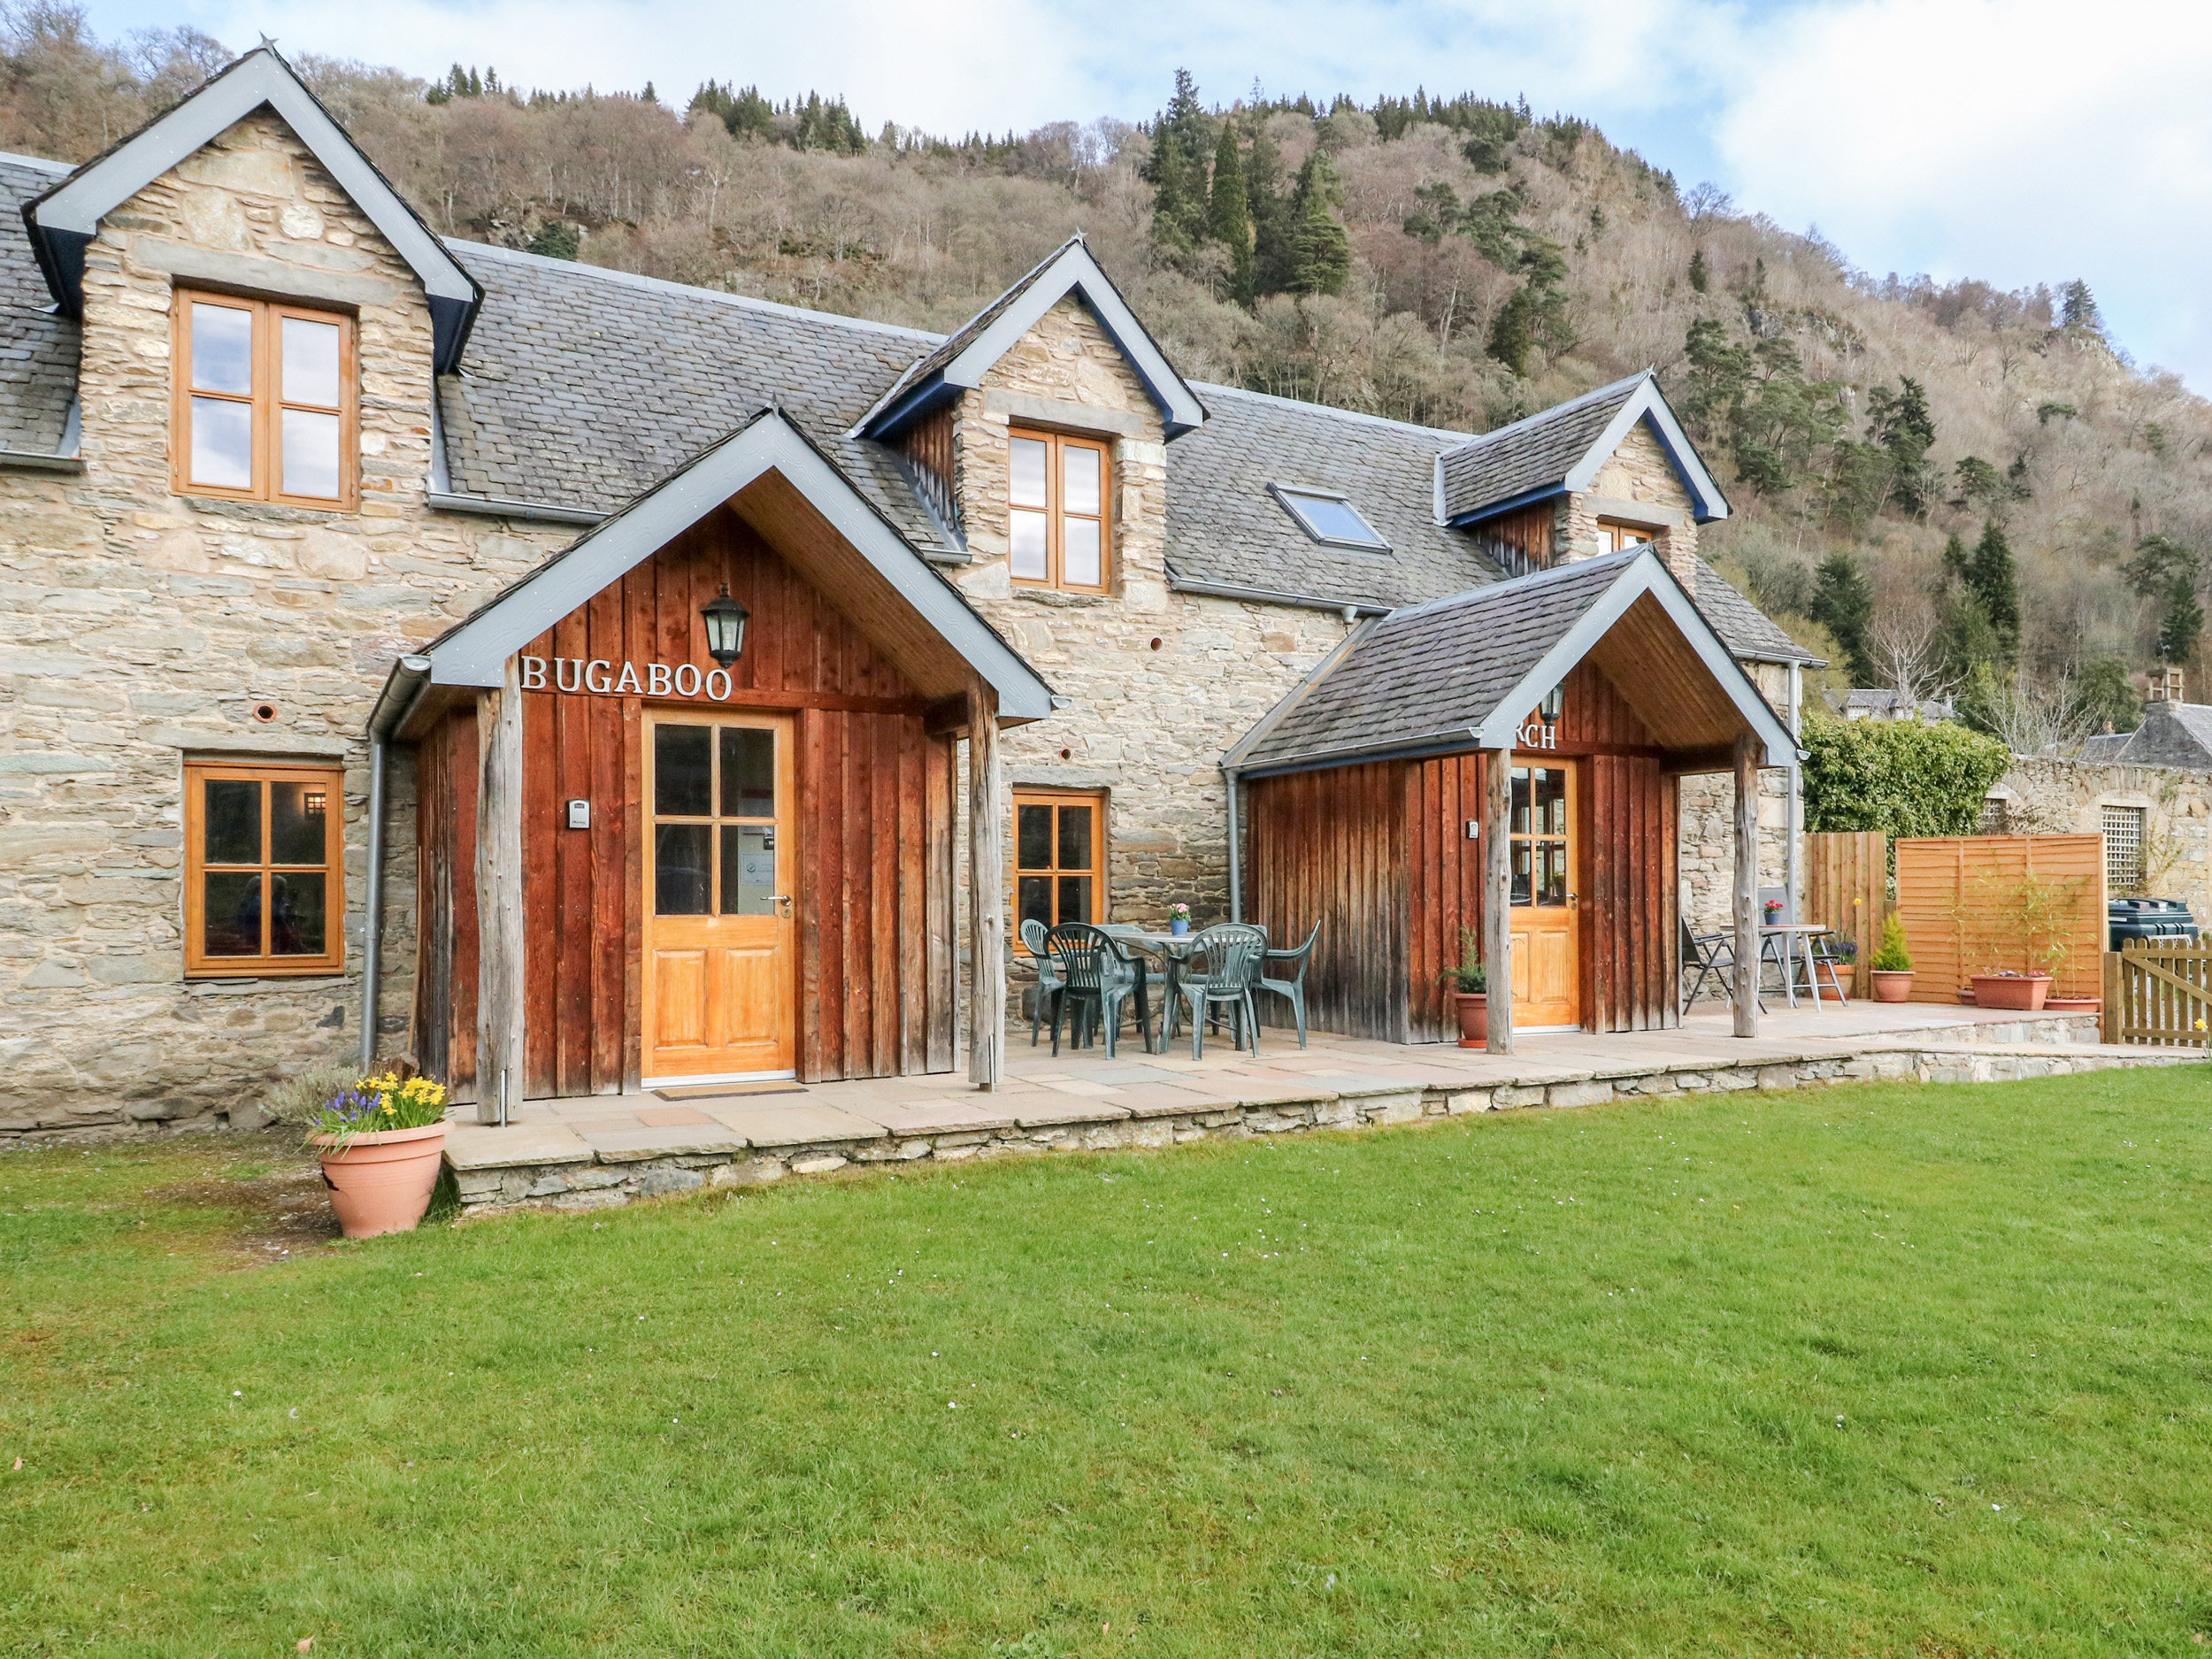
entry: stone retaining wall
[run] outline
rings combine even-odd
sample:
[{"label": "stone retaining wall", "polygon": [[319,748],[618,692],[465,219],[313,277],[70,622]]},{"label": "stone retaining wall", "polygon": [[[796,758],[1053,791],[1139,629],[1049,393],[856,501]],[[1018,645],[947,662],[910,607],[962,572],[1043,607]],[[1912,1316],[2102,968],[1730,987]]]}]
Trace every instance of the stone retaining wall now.
[{"label": "stone retaining wall", "polygon": [[1850,1055],[1738,1064],[1695,1064],[1465,1087],[1386,1084],[1275,1099],[1154,1111],[1076,1104],[1044,1118],[978,1118],[973,1127],[924,1133],[649,1156],[627,1161],[583,1152],[572,1160],[456,1171],[465,1214],[486,1214],[525,1205],[562,1210],[595,1209],[705,1188],[757,1186],[795,1176],[822,1176],[845,1169],[932,1160],[941,1164],[1030,1154],[1164,1148],[1196,1141],[1406,1125],[1515,1109],[1584,1107],[1627,1099],[1776,1090],[1859,1081],[1985,1082],[2193,1062],[2195,1056],[2145,1048],[2139,1055],[1929,1048],[1902,1044]]}]

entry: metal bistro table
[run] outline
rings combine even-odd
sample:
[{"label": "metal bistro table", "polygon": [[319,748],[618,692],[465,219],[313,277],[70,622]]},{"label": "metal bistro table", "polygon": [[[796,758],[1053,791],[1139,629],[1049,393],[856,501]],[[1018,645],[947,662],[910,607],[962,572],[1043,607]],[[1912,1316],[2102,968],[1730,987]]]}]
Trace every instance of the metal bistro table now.
[{"label": "metal bistro table", "polygon": [[[1162,1007],[1158,1011],[1164,1048],[1166,1011],[1176,997],[1183,970],[1199,942],[1199,929],[1184,935],[1151,932],[1134,925],[1105,925],[1100,930],[1120,942],[1163,958],[1164,971]],[[1150,1016],[1140,986],[1140,1018],[1145,1022],[1146,1052],[1160,1052],[1154,1046]]]},{"label": "metal bistro table", "polygon": [[1794,979],[1796,961],[1802,960],[1816,1012],[1824,1012],[1817,976],[1812,957],[1813,939],[1833,931],[1824,924],[1763,924],[1760,926],[1762,961],[1774,961],[1779,968],[1783,991],[1789,1007],[1794,1009],[1797,1004]]}]

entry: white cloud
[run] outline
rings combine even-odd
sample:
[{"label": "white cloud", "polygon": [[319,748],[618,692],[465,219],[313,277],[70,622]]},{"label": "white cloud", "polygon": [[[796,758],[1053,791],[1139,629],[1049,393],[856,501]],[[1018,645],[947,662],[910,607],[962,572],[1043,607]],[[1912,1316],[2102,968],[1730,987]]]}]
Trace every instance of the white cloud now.
[{"label": "white cloud", "polygon": [[2201,92],[2212,74],[2212,12],[2193,6],[2110,5],[2095,13],[2058,0],[1864,0],[1796,14],[1744,37],[1736,54],[1714,137],[1724,179],[1740,200],[1798,227],[1814,221],[1854,259],[1872,269],[1984,278],[2007,287],[2085,277],[2125,346],[2212,385],[2212,332],[2199,293],[2212,250],[2212,133]]}]

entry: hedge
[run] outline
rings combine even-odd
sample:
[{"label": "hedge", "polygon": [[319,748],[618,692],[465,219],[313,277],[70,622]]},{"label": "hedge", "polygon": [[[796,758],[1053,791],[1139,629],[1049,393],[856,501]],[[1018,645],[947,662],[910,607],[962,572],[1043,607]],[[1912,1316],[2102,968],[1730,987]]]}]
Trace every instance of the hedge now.
[{"label": "hedge", "polygon": [[1803,733],[1806,823],[1812,831],[1881,831],[1896,837],[1971,834],[1978,826],[1987,792],[2008,771],[2010,755],[2002,742],[1955,724],[1915,720],[1841,720],[1816,718],[1808,721]]}]

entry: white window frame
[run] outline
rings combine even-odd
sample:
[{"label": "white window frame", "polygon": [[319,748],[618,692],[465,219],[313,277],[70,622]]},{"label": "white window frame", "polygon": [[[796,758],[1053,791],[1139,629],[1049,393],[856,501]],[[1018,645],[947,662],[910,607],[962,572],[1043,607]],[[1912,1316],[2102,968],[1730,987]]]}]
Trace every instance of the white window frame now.
[{"label": "white window frame", "polygon": [[[1372,525],[1348,495],[1340,492],[1303,486],[1286,486],[1271,482],[1267,487],[1270,493],[1312,541],[1324,546],[1385,556],[1394,551],[1392,545]],[[1306,514],[1300,503],[1309,501],[1339,503],[1367,528],[1372,540],[1358,540],[1324,533]]]}]

